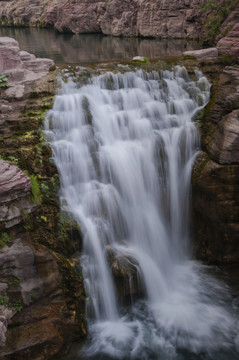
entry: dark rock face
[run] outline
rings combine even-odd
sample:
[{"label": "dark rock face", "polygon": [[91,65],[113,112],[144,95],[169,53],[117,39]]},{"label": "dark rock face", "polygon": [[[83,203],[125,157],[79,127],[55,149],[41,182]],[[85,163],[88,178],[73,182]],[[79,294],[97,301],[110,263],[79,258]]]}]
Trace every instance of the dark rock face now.
[{"label": "dark rock face", "polygon": [[234,264],[239,264],[239,226],[238,222],[239,214],[239,184],[238,180],[239,172],[239,112],[238,108],[239,100],[238,94],[239,76],[239,67],[227,67],[220,75],[218,81],[214,86],[212,98],[205,111],[202,123],[202,143],[204,152],[198,158],[194,166],[193,175],[193,199],[195,234],[195,253],[196,257],[203,260],[208,263],[216,263],[221,265]]},{"label": "dark rock face", "polygon": [[112,271],[113,276],[116,289],[119,300],[123,302],[130,303],[133,299],[135,297],[142,295],[143,291],[143,286],[142,279],[140,276],[140,272],[139,265],[133,257],[126,253],[120,251],[108,246],[106,250],[106,254],[109,265]]}]

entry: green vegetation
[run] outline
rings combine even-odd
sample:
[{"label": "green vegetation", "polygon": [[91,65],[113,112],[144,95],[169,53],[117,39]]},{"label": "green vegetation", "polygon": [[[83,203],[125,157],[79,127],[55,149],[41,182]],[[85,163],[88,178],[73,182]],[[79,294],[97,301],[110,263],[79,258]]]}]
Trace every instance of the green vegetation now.
[{"label": "green vegetation", "polygon": [[1,232],[0,239],[0,248],[2,248],[6,246],[11,240],[11,236],[9,235],[5,232],[3,232],[2,234]]},{"label": "green vegetation", "polygon": [[18,286],[20,284],[20,280],[16,278],[13,278],[9,280],[8,283],[9,286]]},{"label": "green vegetation", "polygon": [[208,11],[209,12],[208,19],[205,24],[204,27],[204,31],[205,29],[208,33],[207,38],[203,39],[206,44],[211,46],[215,44],[215,40],[217,35],[219,34],[220,28],[223,22],[230,13],[236,6],[239,2],[239,0],[224,0],[223,4],[217,0],[211,0],[203,3],[201,7],[201,11],[204,12]]},{"label": "green vegetation", "polygon": [[8,85],[8,81],[7,77],[3,74],[0,74],[0,88],[6,88],[10,85]]},{"label": "green vegetation", "polygon": [[18,299],[13,305],[14,309],[18,312],[22,311],[23,307],[23,305],[21,299]]},{"label": "green vegetation", "polygon": [[37,179],[37,176],[33,175],[30,175],[30,179],[32,187],[31,190],[31,194],[33,202],[37,205],[41,204],[42,200],[41,193],[41,191],[39,183]]},{"label": "green vegetation", "polygon": [[8,304],[8,300],[7,297],[2,295],[1,297],[0,295],[0,305],[2,305],[6,308]]},{"label": "green vegetation", "polygon": [[226,54],[221,56],[220,57],[221,61],[223,64],[223,65],[227,66],[232,65],[236,65],[237,61],[237,58],[235,54]]}]

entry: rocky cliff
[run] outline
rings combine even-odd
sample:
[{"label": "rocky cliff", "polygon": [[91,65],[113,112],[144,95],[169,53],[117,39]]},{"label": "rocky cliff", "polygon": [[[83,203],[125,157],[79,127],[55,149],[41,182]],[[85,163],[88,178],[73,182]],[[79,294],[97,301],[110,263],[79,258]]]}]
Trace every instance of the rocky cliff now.
[{"label": "rocky cliff", "polygon": [[20,51],[18,44],[14,39],[0,37],[0,72],[8,76],[9,82],[4,88],[0,87],[0,282],[0,359],[47,359],[64,352],[65,347],[68,343],[85,336],[87,331],[84,316],[84,287],[80,271],[75,271],[73,253],[81,247],[80,230],[68,213],[60,212],[57,193],[59,184],[57,172],[50,160],[51,152],[39,130],[43,123],[45,111],[52,106],[52,98],[55,92],[55,74],[48,71],[55,64],[50,59],[37,59],[34,55]]},{"label": "rocky cliff", "polygon": [[51,26],[61,32],[84,33],[90,33],[101,32],[105,34],[117,36],[136,36],[169,38],[167,37],[182,38],[206,38],[210,35],[211,39],[216,36],[221,24],[228,16],[235,7],[238,2],[237,0],[203,0],[174,0],[170,1],[166,0],[110,0],[106,1],[92,0],[48,0],[50,1],[36,0],[32,1],[26,0],[10,0],[6,1],[0,1],[0,21],[3,26],[37,26],[44,27]]},{"label": "rocky cliff", "polygon": [[238,222],[239,216],[239,185],[238,181],[239,173],[239,96],[238,92],[239,82],[239,66],[227,66],[214,80],[211,99],[204,112],[200,124],[203,150],[198,157],[193,169],[193,198],[195,241],[195,256],[207,263],[223,265],[238,265],[239,261],[239,226]]}]

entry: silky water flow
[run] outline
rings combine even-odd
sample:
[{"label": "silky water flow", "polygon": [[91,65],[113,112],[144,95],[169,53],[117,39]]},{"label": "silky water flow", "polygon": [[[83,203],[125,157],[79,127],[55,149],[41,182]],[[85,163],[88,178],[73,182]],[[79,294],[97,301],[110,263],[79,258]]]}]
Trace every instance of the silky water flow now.
[{"label": "silky water flow", "polygon": [[[192,165],[199,149],[199,134],[191,118],[208,102],[210,94],[210,83],[198,70],[191,78],[184,67],[176,66],[171,71],[163,70],[159,73],[155,71],[148,73],[141,70],[118,73],[107,72],[103,75],[92,77],[85,86],[70,78],[65,84],[62,80],[61,90],[47,116],[45,129],[61,179],[61,194],[63,207],[71,212],[80,225],[84,236],[83,252],[80,259],[87,297],[86,314],[88,319],[89,333],[87,344],[79,352],[79,359],[162,359],[191,359],[234,360],[239,359],[237,307],[226,284],[210,275],[207,267],[191,260],[190,235],[190,181]],[[109,263],[109,254],[117,259],[124,259],[136,268],[138,288],[141,296],[130,305],[122,306]],[[132,283],[130,274],[127,280],[129,289]]]}]

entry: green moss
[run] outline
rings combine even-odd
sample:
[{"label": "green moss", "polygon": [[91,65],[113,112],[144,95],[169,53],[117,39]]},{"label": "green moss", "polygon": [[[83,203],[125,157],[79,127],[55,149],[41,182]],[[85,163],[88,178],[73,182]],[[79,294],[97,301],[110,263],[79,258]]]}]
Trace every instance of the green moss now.
[{"label": "green moss", "polygon": [[197,59],[193,56],[185,54],[187,55],[184,55],[183,53],[183,59],[186,60],[195,60]]},{"label": "green moss", "polygon": [[7,77],[3,74],[0,74],[0,88],[6,88],[10,85],[8,85],[8,81]]},{"label": "green moss", "polygon": [[4,232],[0,234],[0,248],[2,248],[6,246],[11,240],[11,236],[5,232]]},{"label": "green moss", "polygon": [[40,186],[36,176],[34,175],[30,175],[31,186],[31,194],[33,202],[37,205],[41,204],[42,201],[41,192]]},{"label": "green moss", "polygon": [[16,278],[13,278],[9,280],[8,283],[9,286],[18,286],[20,284],[20,280]]},{"label": "green moss", "polygon": [[237,56],[234,54],[224,54],[226,55],[221,55],[220,57],[221,63],[222,61],[223,65],[227,66],[232,65],[236,65],[237,61]]},{"label": "green moss", "polygon": [[204,31],[208,35],[204,36],[203,42],[208,45],[211,46],[215,45],[215,41],[216,37],[220,32],[220,28],[222,24],[227,17],[230,13],[230,12],[234,10],[236,6],[239,2],[239,0],[224,0],[224,3],[222,7],[222,3],[216,0],[211,0],[201,6],[201,12],[208,12],[207,20],[205,24],[204,25]]},{"label": "green moss", "polygon": [[0,295],[0,305],[4,306],[6,308],[8,305],[8,301],[7,297],[2,295],[1,297]]}]

